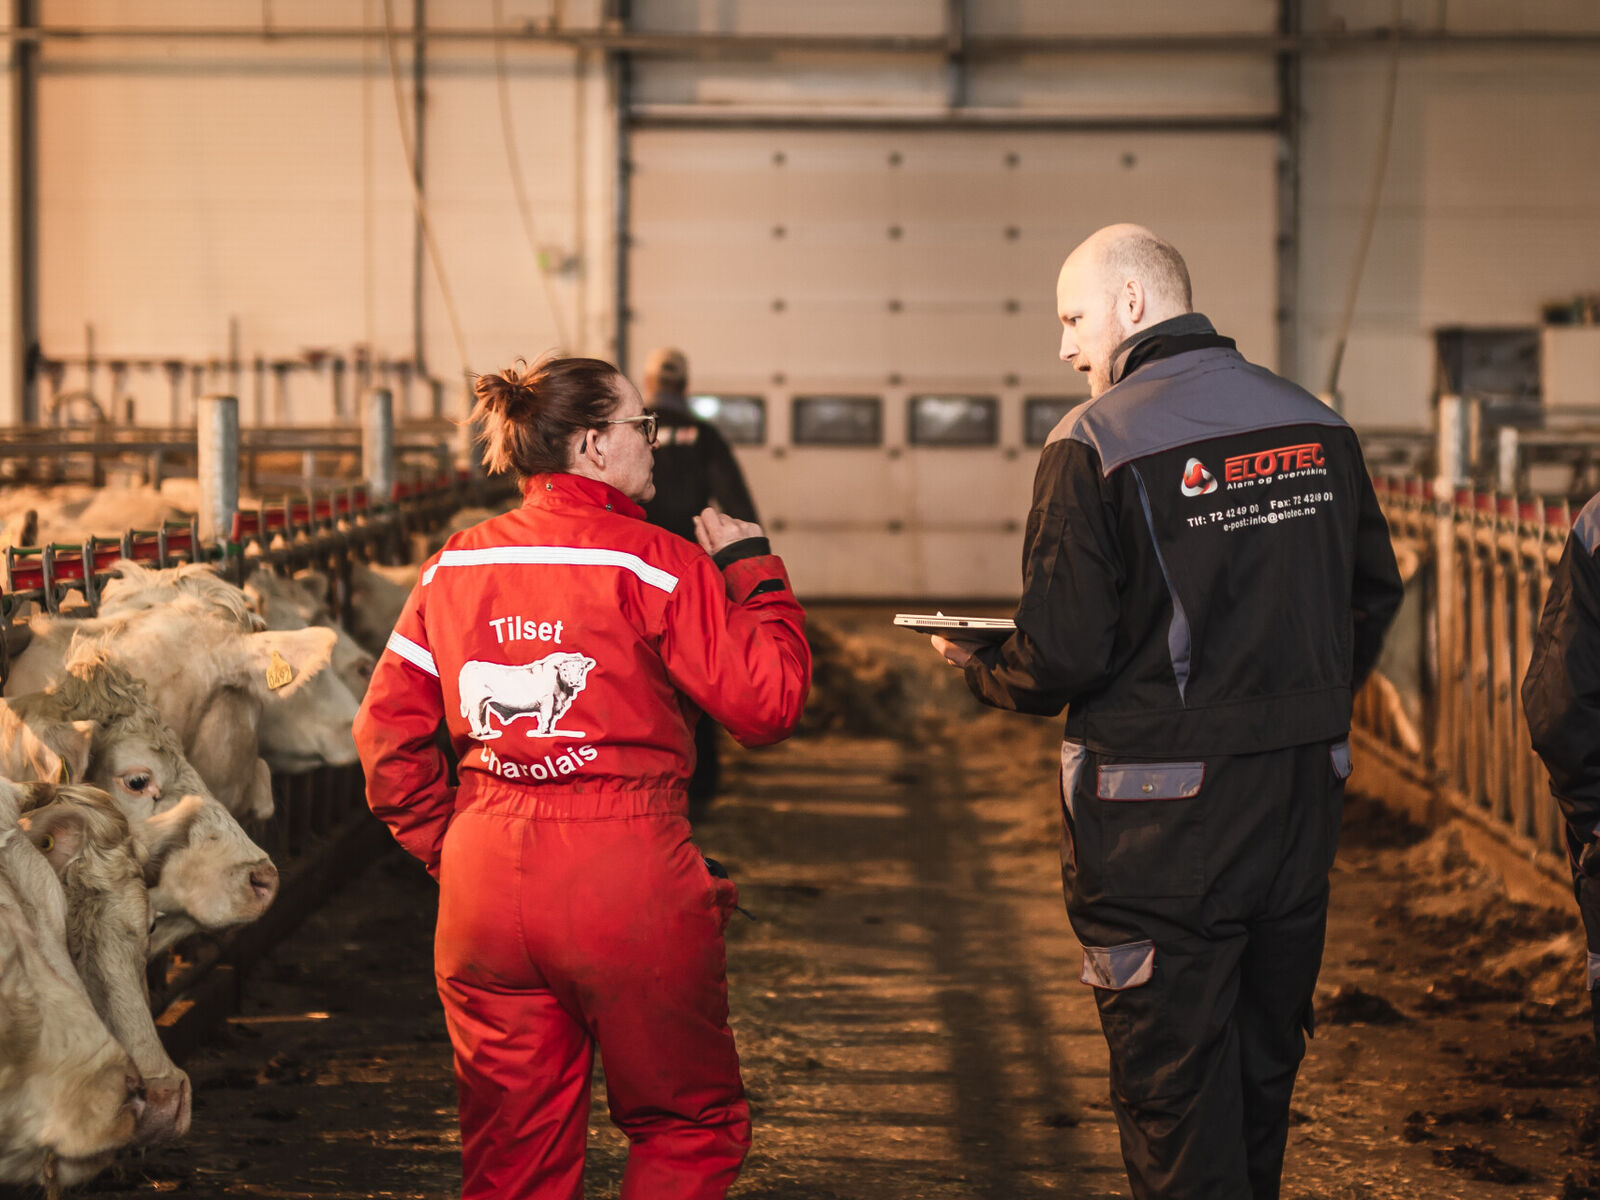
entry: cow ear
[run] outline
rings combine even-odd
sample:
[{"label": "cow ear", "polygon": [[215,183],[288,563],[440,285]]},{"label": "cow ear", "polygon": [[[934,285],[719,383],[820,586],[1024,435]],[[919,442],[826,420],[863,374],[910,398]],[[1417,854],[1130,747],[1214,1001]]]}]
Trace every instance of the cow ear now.
[{"label": "cow ear", "polygon": [[56,749],[68,773],[67,782],[83,782],[88,774],[93,740],[97,730],[96,722],[89,720],[75,720],[70,723],[70,734],[63,730],[63,735],[57,739]]},{"label": "cow ear", "polygon": [[241,653],[236,663],[236,681],[265,703],[273,703],[294,695],[306,681],[328,666],[338,637],[337,631],[330,627],[312,626],[300,630],[260,632],[241,638]]},{"label": "cow ear", "polygon": [[20,823],[29,839],[46,858],[54,872],[59,876],[83,848],[86,835],[85,821],[81,814],[66,806],[52,804],[35,810],[22,818]]},{"label": "cow ear", "polygon": [[134,828],[134,837],[146,859],[147,883],[151,882],[151,876],[159,876],[161,866],[172,851],[188,842],[193,824],[203,809],[205,802],[204,796],[184,795],[177,804],[138,823]]},{"label": "cow ear", "polygon": [[0,777],[16,781],[43,778],[53,778],[59,767],[59,760],[7,702],[0,700]]}]

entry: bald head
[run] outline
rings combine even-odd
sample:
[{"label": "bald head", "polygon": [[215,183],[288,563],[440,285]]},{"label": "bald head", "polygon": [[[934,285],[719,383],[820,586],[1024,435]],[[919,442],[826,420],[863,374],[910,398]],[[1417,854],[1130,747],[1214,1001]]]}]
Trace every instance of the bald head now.
[{"label": "bald head", "polygon": [[687,388],[688,372],[686,358],[682,351],[672,347],[661,347],[652,351],[646,361],[643,374],[643,392],[647,406],[658,406],[665,402],[669,406],[682,404],[682,398]]},{"label": "bald head", "polygon": [[1144,328],[1192,311],[1191,287],[1186,266],[1174,247],[1144,227],[1119,223],[1098,230],[1071,252],[1060,270],[1057,288],[1058,313],[1063,325],[1062,359],[1087,376],[1092,397],[1110,386],[1111,355],[1119,344]]},{"label": "bald head", "polygon": [[1143,292],[1145,307],[1155,313],[1143,323],[1152,324],[1192,311],[1192,291],[1186,264],[1176,248],[1147,228],[1133,224],[1116,224],[1099,229],[1076,248],[1063,266],[1063,272],[1076,263],[1098,276],[1108,293],[1116,294],[1130,282],[1137,283]]}]

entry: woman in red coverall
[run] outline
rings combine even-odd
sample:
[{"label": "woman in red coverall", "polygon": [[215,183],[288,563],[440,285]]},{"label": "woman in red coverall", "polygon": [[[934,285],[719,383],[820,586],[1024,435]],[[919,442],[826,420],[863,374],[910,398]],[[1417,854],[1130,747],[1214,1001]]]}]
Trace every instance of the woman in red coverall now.
[{"label": "woman in red coverall", "polygon": [[[750,1122],[728,1017],[723,930],[738,898],[732,882],[713,876],[696,848],[685,816],[695,723],[705,710],[747,746],[777,742],[796,728],[811,677],[801,609],[758,527],[708,510],[697,520],[699,547],[645,522],[639,503],[652,497],[652,424],[634,387],[607,363],[562,357],[476,381],[486,467],[521,477],[524,505],[454,536],[426,563],[375,671],[355,727],[372,810],[441,883],[435,973],[456,1057],[466,1197],[573,1199],[581,1195],[594,1049],[602,1054],[611,1116],[632,1144],[620,1194],[626,1200],[721,1198],[737,1176],[750,1143]],[[433,738],[442,720],[461,762],[455,789]]]}]

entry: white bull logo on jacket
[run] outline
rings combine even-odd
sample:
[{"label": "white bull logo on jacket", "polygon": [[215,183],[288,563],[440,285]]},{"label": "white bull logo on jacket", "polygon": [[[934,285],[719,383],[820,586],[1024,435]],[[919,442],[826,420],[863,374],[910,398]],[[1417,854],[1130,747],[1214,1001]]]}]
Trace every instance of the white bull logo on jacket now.
[{"label": "white bull logo on jacket", "polygon": [[[473,660],[462,665],[458,680],[461,716],[469,722],[471,736],[478,741],[496,740],[514,720],[532,716],[535,727],[525,732],[528,737],[585,737],[584,732],[556,729],[556,723],[569,709],[576,695],[584,689],[587,674],[596,661],[577,652],[554,652],[537,661],[519,665]],[[493,729],[488,720],[492,714],[503,728]]]}]

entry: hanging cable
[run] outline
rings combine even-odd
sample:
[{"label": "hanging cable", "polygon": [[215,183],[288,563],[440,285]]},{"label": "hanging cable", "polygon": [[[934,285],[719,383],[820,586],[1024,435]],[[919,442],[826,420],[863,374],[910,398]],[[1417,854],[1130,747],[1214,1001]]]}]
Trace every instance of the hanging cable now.
[{"label": "hanging cable", "polygon": [[1325,393],[1338,408],[1337,387],[1357,295],[1378,213],[1394,121],[1400,48],[1400,0],[1394,0],[1390,34],[1391,49],[1383,120],[1378,143],[1371,186],[1337,335]]},{"label": "hanging cable", "polygon": [[[373,52],[376,48],[372,37],[363,36],[361,80],[363,143],[363,290],[364,332],[369,360],[377,361],[376,319],[376,236],[375,127],[372,85]],[[364,0],[362,16],[363,30],[370,30],[372,26],[371,0]]]},{"label": "hanging cable", "polygon": [[503,15],[503,0],[493,0],[494,50],[502,134],[509,172],[525,234],[544,293],[561,349],[570,350],[565,323],[554,288],[546,257],[539,247],[531,202],[527,194],[515,140],[506,58]]},{"label": "hanging cable", "polygon": [[415,212],[436,278],[455,340],[464,379],[470,379],[469,357],[462,325],[446,275],[441,255],[434,234],[420,180],[416,172],[414,143],[405,116],[404,95],[395,43],[392,0],[383,0],[385,46],[387,54],[396,108],[398,128],[405,158]]}]

